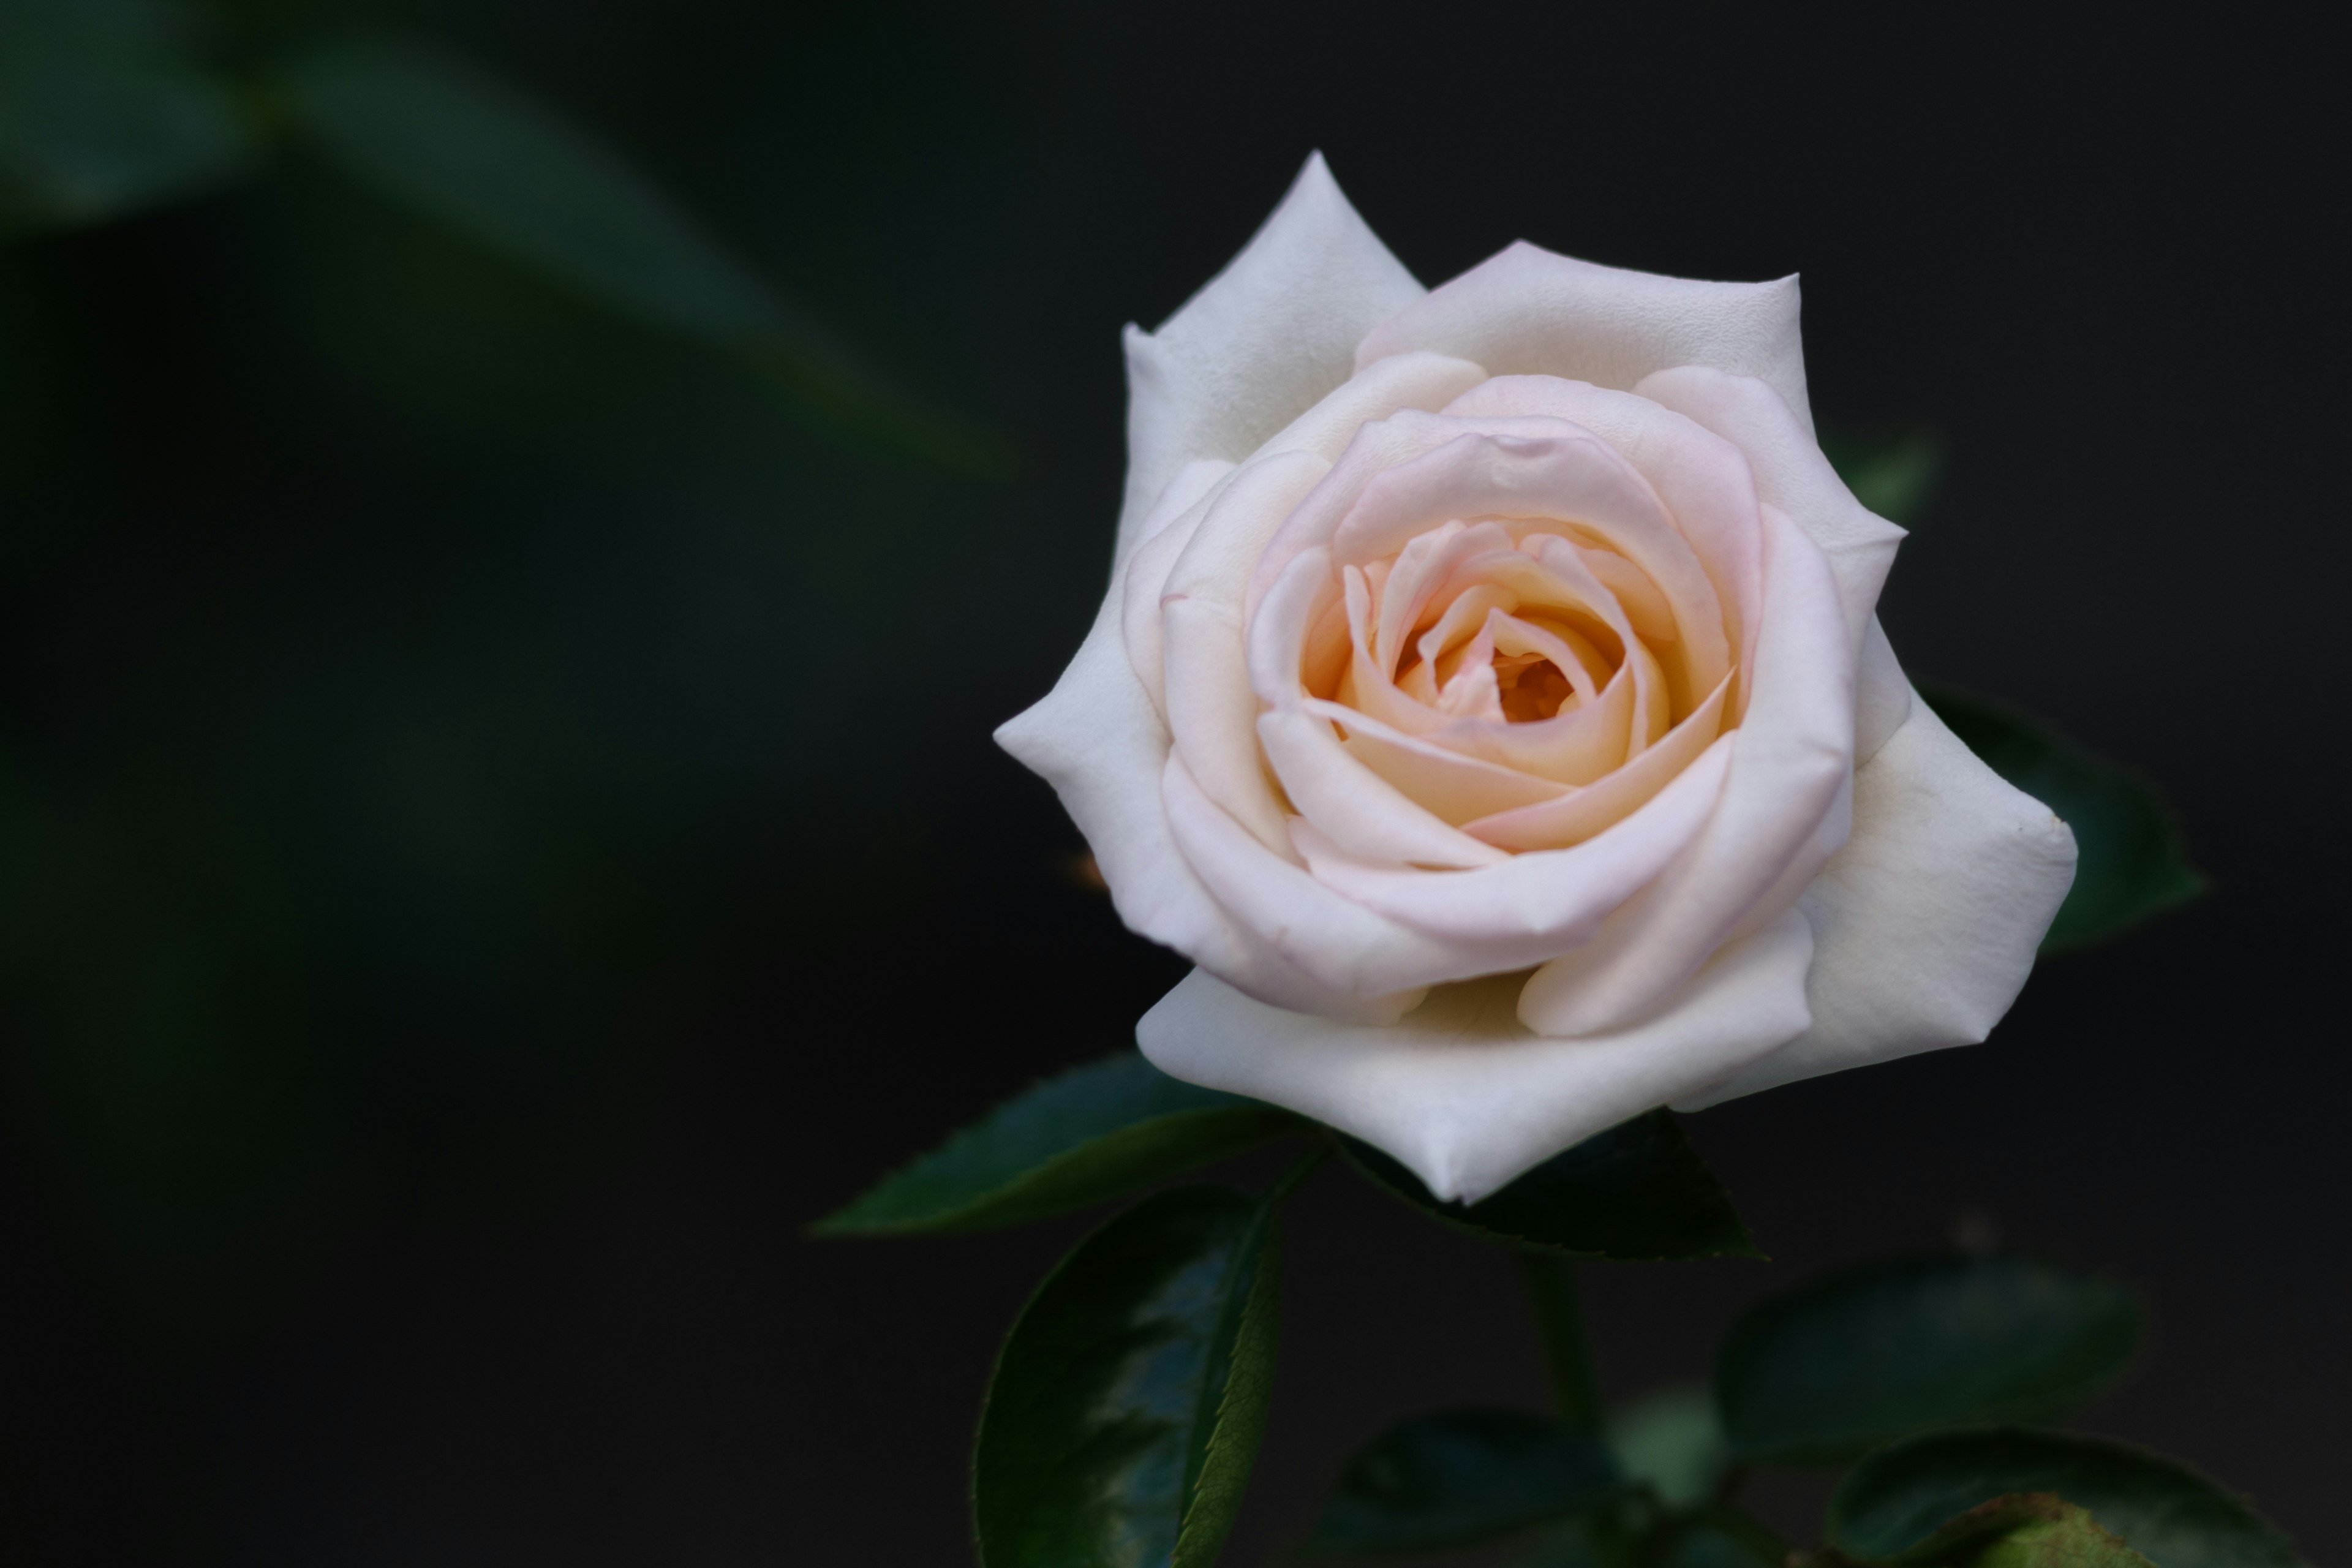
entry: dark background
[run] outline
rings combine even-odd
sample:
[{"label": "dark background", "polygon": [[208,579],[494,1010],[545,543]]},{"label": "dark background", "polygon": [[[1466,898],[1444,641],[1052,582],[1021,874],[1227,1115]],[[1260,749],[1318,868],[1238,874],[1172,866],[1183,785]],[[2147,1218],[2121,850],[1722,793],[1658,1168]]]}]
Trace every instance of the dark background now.
[{"label": "dark background", "polygon": [[[400,7],[229,6],[214,47],[249,60],[322,26],[373,17],[466,51],[613,141],[761,269],[929,396],[1011,434],[1024,459],[1010,483],[962,479],[837,433],[721,356],[624,321],[286,150],[249,183],[115,223],[32,235],[0,251],[0,968],[5,988],[0,1228],[0,1554],[12,1563],[943,1564],[966,1561],[962,1462],[992,1349],[1030,1286],[1087,1221],[940,1243],[810,1245],[798,1227],[1034,1075],[1115,1048],[1182,964],[1129,936],[1067,871],[1076,833],[987,732],[1047,687],[1093,614],[1123,460],[1118,324],[1160,321],[1242,244],[1315,146],[1402,260],[1435,283],[1519,237],[1594,259],[1700,277],[1805,276],[1808,365],[1824,422],[1937,427],[1948,478],[1898,562],[1884,616],[1914,673],[2013,699],[2165,784],[2218,894],[2108,951],[2050,962],[1990,1045],[1780,1090],[1691,1121],[1776,1262],[1591,1271],[1596,1333],[1618,1393],[1691,1373],[1738,1303],[1828,1262],[1932,1243],[1971,1209],[2023,1246],[2144,1284],[2160,1313],[2148,1367],[2088,1424],[2178,1453],[2248,1490],[2323,1563],[2352,1556],[2352,1271],[2343,1249],[2343,627],[2348,228],[2313,43],[2240,27],[2235,41],[1879,19],[1835,28],[1544,7],[451,2]],[[1533,1357],[1503,1263],[1330,1174],[1297,1204],[1275,1421],[1233,1561],[1273,1553],[1348,1447],[1412,1407],[1538,1397]],[[1759,1495],[1793,1525],[1818,1489],[1774,1479]]]}]

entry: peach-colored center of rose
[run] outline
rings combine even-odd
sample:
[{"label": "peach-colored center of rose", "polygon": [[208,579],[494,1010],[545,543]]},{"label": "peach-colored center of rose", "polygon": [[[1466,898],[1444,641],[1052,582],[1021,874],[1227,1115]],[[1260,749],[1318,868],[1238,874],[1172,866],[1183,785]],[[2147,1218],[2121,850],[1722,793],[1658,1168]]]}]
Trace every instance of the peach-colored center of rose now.
[{"label": "peach-colored center of rose", "polygon": [[1730,671],[1696,668],[1683,644],[1674,604],[1651,574],[1600,531],[1570,521],[1495,517],[1448,521],[1416,536],[1394,553],[1341,568],[1342,589],[1308,636],[1300,675],[1311,708],[1341,725],[1349,750],[1375,773],[1435,815],[1502,848],[1534,848],[1576,842],[1622,817],[1721,732]]}]

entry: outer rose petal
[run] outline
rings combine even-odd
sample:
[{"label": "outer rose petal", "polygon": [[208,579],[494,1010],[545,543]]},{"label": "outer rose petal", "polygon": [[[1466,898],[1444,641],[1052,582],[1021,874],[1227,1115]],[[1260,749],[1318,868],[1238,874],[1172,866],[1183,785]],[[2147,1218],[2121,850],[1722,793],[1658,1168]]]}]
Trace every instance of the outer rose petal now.
[{"label": "outer rose petal", "polygon": [[999,728],[994,738],[1008,752],[1050,783],[1097,857],[1121,920],[1138,933],[1183,952],[1281,1005],[1373,1021],[1391,1020],[1418,998],[1412,995],[1373,997],[1336,993],[1312,980],[1255,938],[1244,933],[1207,893],[1175,846],[1161,802],[1160,783],[1170,746],[1168,733],[1129,664],[1119,632],[1118,596],[1108,596],[1086,641],[1048,697]]},{"label": "outer rose petal", "polygon": [[1748,459],[1761,500],[1788,513],[1824,552],[1836,576],[1849,627],[1859,644],[1906,531],[1865,510],[1834,471],[1812,436],[1808,421],[1764,382],[1694,364],[1645,377],[1634,392],[1683,415],[1736,445]]},{"label": "outer rose petal", "polygon": [[1567,1040],[1533,1036],[1514,1016],[1516,975],[1438,988],[1423,1006],[1390,1027],[1353,1026],[1265,1007],[1198,970],[1158,1003],[1138,1025],[1138,1040],[1147,1058],[1175,1077],[1272,1101],[1373,1142],[1413,1170],[1438,1197],[1474,1202],[1582,1139],[1684,1095],[1806,1029],[1805,974],[1814,944],[1803,916],[1792,911],[1717,955],[1665,1012],[1615,1033]]},{"label": "outer rose petal", "polygon": [[1655,372],[1684,364],[1702,364],[1765,380],[1810,426],[1799,320],[1799,289],[1795,277],[1760,284],[1707,282],[1664,277],[1581,262],[1520,241],[1372,328],[1357,349],[1358,363],[1409,350],[1432,350],[1476,361],[1496,375],[1538,373],[1627,391]]},{"label": "outer rose petal", "polygon": [[1373,325],[1425,292],[1350,207],[1318,153],[1310,157],[1282,203],[1240,253],[1153,334],[1130,324],[1125,337],[1129,384],[1129,471],[1115,561],[1124,563],[1137,520],[1182,464],[1202,458],[1240,460],[1348,378],[1357,366],[1352,349]]},{"label": "outer rose petal", "polygon": [[1853,834],[1798,902],[1815,928],[1818,946],[1808,990],[1814,1023],[1811,1030],[1707,1089],[1677,1102],[1691,1110],[1797,1079],[1986,1038],[2024,984],[2042,937],[2072,884],[2076,856],[2072,832],[2041,803],[2009,785],[1976,758],[1922,701],[1913,701],[1910,718],[1856,774]]}]

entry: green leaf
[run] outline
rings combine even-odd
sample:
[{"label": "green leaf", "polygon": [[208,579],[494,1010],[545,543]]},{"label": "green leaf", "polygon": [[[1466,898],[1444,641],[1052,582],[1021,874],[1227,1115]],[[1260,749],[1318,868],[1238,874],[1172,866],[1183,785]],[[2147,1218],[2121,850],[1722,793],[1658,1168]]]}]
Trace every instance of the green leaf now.
[{"label": "green leaf", "polygon": [[2144,1334],[2144,1312],[2136,1296],[2118,1285],[2013,1256],[1922,1258],[1868,1263],[1838,1270],[1755,1305],[1735,1321],[1717,1356],[1716,1396],[1732,1451],[1739,1459],[1811,1462],[1843,1459],[1880,1442],[1938,1426],[1977,1421],[2037,1418],[2069,1410],[2109,1385],[2127,1366]]},{"label": "green leaf", "polygon": [[1935,1540],[1938,1531],[1972,1509],[2011,1494],[2052,1494],[2087,1510],[2095,1521],[2158,1568],[2307,1568],[2285,1535],[2238,1498],[2182,1464],[2119,1443],[2078,1436],[2009,1427],[1923,1436],[1873,1453],[1844,1479],[1832,1500],[1826,1529],[1831,1544],[1850,1555],[1870,1560],[1895,1559]]},{"label": "green leaf", "polygon": [[1949,689],[1922,686],[1921,692],[1937,713],[1976,754],[2007,781],[2046,805],[2074,830],[2080,856],[2074,882],[2042,945],[2045,953],[2080,948],[2111,938],[2204,892],[2209,883],[2191,862],[2179,825],[2154,786],[2135,772],[2099,757],[2011,708]]},{"label": "green leaf", "polygon": [[950,465],[997,474],[1008,460],[997,441],[914,402],[847,345],[781,295],[614,151],[549,107],[461,59],[393,40],[341,41],[298,58],[285,70],[279,89],[296,121],[337,164],[378,190],[610,308],[738,353],[840,423]]},{"label": "green leaf", "polygon": [[113,219],[161,203],[201,194],[247,171],[257,149],[249,126],[230,89],[181,53],[165,16],[152,8],[76,0],[68,4],[10,0],[0,7],[0,219],[19,227],[71,226]]},{"label": "green leaf", "polygon": [[1375,1149],[1351,1140],[1342,1144],[1351,1163],[1374,1182],[1417,1209],[1484,1239],[1597,1258],[1655,1260],[1720,1257],[1761,1257],[1724,1189],[1700,1159],[1673,1114],[1660,1110],[1634,1119],[1555,1156],[1486,1199],[1469,1205],[1439,1201],[1406,1168]]},{"label": "green leaf", "polygon": [[1003,1350],[985,1405],[972,1468],[976,1524],[984,1568],[1208,1568],[1232,1523],[1263,1429],[1277,1331],[1278,1247],[1275,1214],[1281,1190],[1258,1197],[1219,1187],[1188,1187],[1155,1195],[1112,1219],[1064,1258],[1027,1305]]},{"label": "green leaf", "polygon": [[1306,1128],[1297,1118],[1263,1103],[1186,1084],[1158,1071],[1139,1052],[1126,1051],[1036,1084],[812,1227],[818,1236],[888,1236],[980,1230],[1024,1223],[1125,1195],[1139,1187]]},{"label": "green leaf", "polygon": [[1659,1390],[1612,1411],[1607,1423],[1607,1439],[1621,1468],[1631,1478],[1646,1482],[1670,1507],[1691,1508],[1712,1495],[1730,1460],[1710,1388],[1694,1384]]},{"label": "green leaf", "polygon": [[1894,1560],[1904,1568],[2151,1568],[2147,1559],[2100,1526],[2087,1510],[2047,1492],[2005,1496],[1981,1505],[1948,1522],[1925,1542]]},{"label": "green leaf", "polygon": [[1916,427],[1889,433],[1868,434],[1825,429],[1820,435],[1822,449],[1857,500],[1873,513],[1906,528],[1914,524],[1931,495],[1945,466],[1943,442],[1933,431]]},{"label": "green leaf", "polygon": [[1312,1534],[1310,1547],[1327,1552],[1399,1552],[1422,1551],[1491,1539],[1542,1521],[1591,1510],[1621,1496],[1622,1486],[1607,1449],[1557,1416],[1514,1409],[1474,1407],[1416,1417],[1391,1429],[1349,1458]]},{"label": "green leaf", "polygon": [[1790,1560],[1790,1547],[1759,1522],[1727,1508],[1715,1508],[1669,1526],[1664,1549],[1645,1561],[1657,1563],[1659,1568],[1784,1568]]}]

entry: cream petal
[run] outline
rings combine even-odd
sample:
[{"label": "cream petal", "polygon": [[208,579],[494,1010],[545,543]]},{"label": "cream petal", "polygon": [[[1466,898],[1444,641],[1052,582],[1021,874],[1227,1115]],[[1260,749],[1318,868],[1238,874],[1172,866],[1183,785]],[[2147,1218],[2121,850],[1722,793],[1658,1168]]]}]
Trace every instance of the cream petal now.
[{"label": "cream petal", "polygon": [[1302,694],[1302,660],[1307,655],[1309,637],[1317,631],[1339,594],[1328,552],[1318,548],[1296,556],[1245,624],[1244,637],[1251,686],[1259,700],[1277,708],[1297,703]]},{"label": "cream petal", "polygon": [[1748,459],[1760,500],[1787,512],[1823,552],[1838,579],[1849,628],[1860,641],[1906,531],[1865,510],[1830,466],[1806,422],[1768,384],[1695,363],[1652,374],[1636,386],[1637,394],[1685,415],[1736,445]]},{"label": "cream petal", "polygon": [[1813,1026],[1778,1050],[1680,1103],[1693,1110],[1797,1079],[1984,1039],[2011,1005],[2030,973],[2037,947],[2072,883],[2076,858],[2073,834],[2042,804],[2009,785],[1971,753],[1923,702],[1914,702],[1910,718],[1856,773],[1853,837],[1815,879],[1798,904],[1817,930],[1818,948],[1808,988]]},{"label": "cream petal", "polygon": [[1794,914],[1718,954],[1666,1012],[1616,1033],[1568,1041],[1530,1035],[1513,1015],[1513,976],[1441,988],[1392,1027],[1354,1026],[1265,1007],[1197,970],[1143,1016],[1136,1034],[1144,1054],[1171,1077],[1271,1101],[1364,1139],[1408,1165],[1438,1197],[1470,1202],[1486,1196],[1559,1152],[1711,1081],[1807,1027],[1804,977],[1813,945],[1802,918]]},{"label": "cream petal", "polygon": [[[1462,644],[1485,628],[1489,610],[1511,611],[1518,606],[1516,594],[1491,584],[1475,584],[1453,598],[1436,622],[1412,643],[1414,651],[1419,655],[1422,669],[1431,668],[1448,651]],[[1589,700],[1592,693],[1580,689],[1580,694]],[[1589,671],[1584,676],[1585,686],[1592,684]],[[1426,702],[1434,699],[1420,698]]]},{"label": "cream petal", "polygon": [[1186,465],[1172,480],[1146,521],[1141,540],[1118,578],[1121,631],[1130,663],[1156,710],[1165,718],[1163,651],[1160,638],[1160,603],[1169,574],[1227,476],[1236,471],[1233,463],[1204,460]]},{"label": "cream petal", "polygon": [[1234,610],[1208,599],[1171,596],[1161,608],[1169,675],[1167,717],[1173,745],[1205,794],[1274,853],[1293,856],[1283,807],[1269,783],[1260,759],[1256,726],[1258,704],[1249,684],[1242,634]]},{"label": "cream petal", "polygon": [[1296,555],[1307,550],[1329,546],[1335,530],[1368,484],[1383,473],[1471,431],[1465,423],[1409,408],[1360,426],[1327,476],[1295,510],[1270,542],[1254,575],[1244,613],[1254,616],[1258,600]]},{"label": "cream petal", "polygon": [[[1426,732],[1424,742],[1502,768],[1570,788],[1585,787],[1624,765],[1633,754],[1634,721],[1643,679],[1637,662],[1641,650],[1633,644],[1635,656],[1605,683],[1595,701],[1540,721],[1461,722]],[[1566,647],[1537,627],[1496,613],[1491,618],[1498,646],[1510,654],[1530,646],[1550,645],[1553,662],[1575,658]],[[1538,798],[1560,799],[1561,791],[1552,790]]]},{"label": "cream petal", "polygon": [[[1682,658],[1690,661],[1691,700],[1718,682],[1731,663],[1723,612],[1708,571],[1651,482],[1616,449],[1592,433],[1566,423],[1540,435],[1479,430],[1475,421],[1462,421],[1462,434],[1366,481],[1332,531],[1333,556],[1344,564],[1389,555],[1444,519],[1483,517],[1556,520],[1577,523],[1611,541],[1651,584],[1672,612]],[[1478,395],[1471,393],[1450,406],[1457,408]]]},{"label": "cream petal", "polygon": [[1408,996],[1344,994],[1313,981],[1239,925],[1213,900],[1178,851],[1160,799],[1160,781],[1169,753],[1169,737],[1125,657],[1111,600],[1107,598],[1077,654],[1046,698],[996,730],[995,738],[1005,750],[1050,783],[1095,855],[1121,921],[1139,934],[1174,949],[1268,1005],[1371,1022],[1391,1021],[1412,1002]]},{"label": "cream petal", "polygon": [[1484,368],[1469,361],[1439,354],[1414,352],[1371,362],[1264,444],[1256,456],[1285,451],[1309,452],[1333,463],[1343,454],[1360,426],[1410,410],[1433,413],[1486,378]]},{"label": "cream petal", "polygon": [[1153,334],[1130,326],[1125,335],[1129,389],[1129,470],[1117,557],[1123,563],[1144,510],[1183,463],[1199,458],[1242,459],[1356,374],[1353,348],[1372,326],[1425,292],[1349,205],[1319,153],[1310,157],[1277,208],[1238,255]]},{"label": "cream petal", "polygon": [[1307,712],[1344,726],[1348,731],[1347,750],[1368,769],[1444,821],[1453,826],[1560,795],[1568,786],[1476,758],[1385,725],[1359,710],[1337,702],[1308,699],[1302,705]]},{"label": "cream petal", "polygon": [[1521,1017],[1540,1033],[1574,1036],[1611,1029],[1661,1005],[1757,908],[1802,855],[1819,848],[1816,831],[1851,777],[1854,710],[1853,658],[1838,606],[1836,584],[1819,551],[1784,514],[1764,508],[1763,601],[1756,652],[1743,674],[1752,692],[1740,728],[1733,732],[1729,772],[1715,816],[1684,856],[1605,924],[1592,941],[1537,970],[1521,996]]},{"label": "cream petal", "polygon": [[1257,731],[1269,763],[1300,816],[1349,853],[1373,861],[1430,868],[1461,868],[1499,863],[1508,858],[1506,852],[1458,832],[1387,783],[1345,748],[1327,721],[1292,708],[1263,713],[1257,720]]},{"label": "cream petal", "polygon": [[1267,541],[1298,502],[1328,472],[1328,463],[1309,452],[1272,453],[1246,463],[1225,482],[1206,509],[1170,570],[1162,590],[1163,598],[1180,596],[1207,599],[1239,613],[1246,585]]},{"label": "cream petal", "polygon": [[[1445,414],[1484,425],[1538,418],[1568,422],[1600,438],[1627,460],[1650,485],[1702,564],[1720,603],[1728,645],[1742,660],[1751,656],[1761,543],[1756,520],[1759,501],[1748,461],[1737,447],[1686,417],[1641,396],[1544,374],[1493,377],[1449,405]],[[1646,559],[1642,563],[1672,595],[1675,584]],[[1701,671],[1693,676],[1696,689],[1711,689],[1712,679]]]},{"label": "cream petal", "polygon": [[1908,719],[1913,702],[1913,691],[1876,617],[1873,616],[1864,638],[1857,665],[1855,757],[1857,767],[1867,763],[1891,736],[1897,732]]},{"label": "cream petal", "polygon": [[1768,382],[1801,416],[1808,407],[1800,326],[1800,291],[1795,276],[1759,284],[1710,282],[1664,277],[1578,261],[1520,241],[1371,328],[1357,350],[1360,363],[1416,349],[1474,359],[1497,375],[1528,374],[1565,377],[1627,390],[1658,370],[1701,363]]},{"label": "cream petal", "polygon": [[1703,704],[1659,742],[1612,773],[1557,799],[1464,824],[1461,830],[1467,836],[1505,849],[1521,851],[1565,847],[1583,842],[1620,822],[1694,763],[1706,749],[1717,742],[1733,676],[1727,676]]},{"label": "cream petal", "polygon": [[1351,996],[1378,997],[1503,966],[1485,963],[1484,955],[1406,929],[1343,897],[1298,866],[1265,848],[1202,792],[1179,754],[1171,754],[1161,777],[1160,797],[1173,841],[1188,867],[1221,909],[1288,965],[1331,991]]},{"label": "cream petal", "polygon": [[1365,909],[1479,956],[1483,965],[1444,978],[1528,967],[1581,942],[1692,844],[1718,802],[1730,751],[1722,746],[1707,752],[1616,827],[1574,847],[1517,855],[1486,867],[1455,871],[1423,871],[1357,859],[1318,835],[1311,824],[1293,821],[1293,836],[1316,879]]}]

